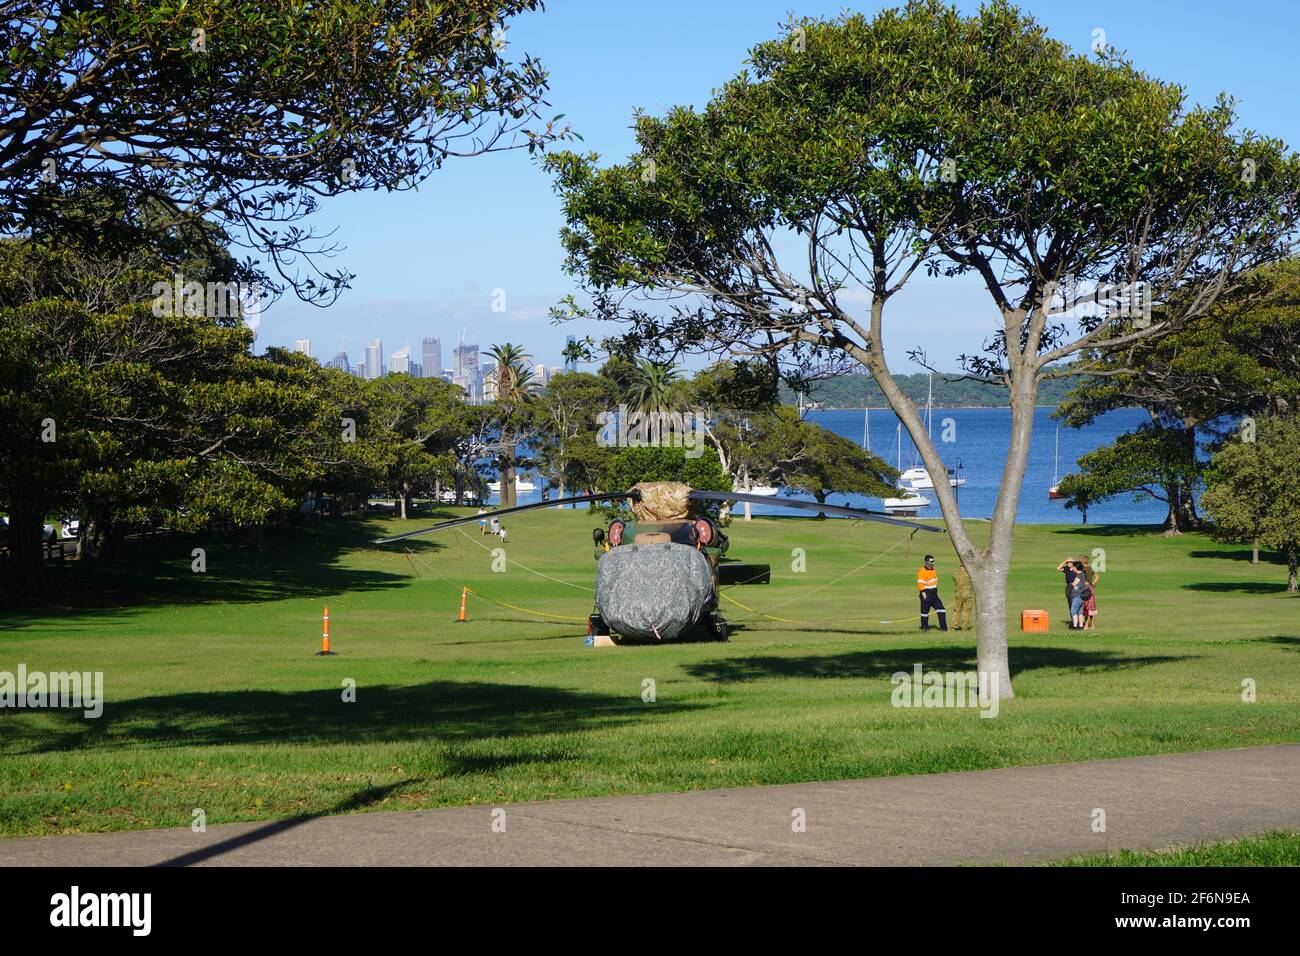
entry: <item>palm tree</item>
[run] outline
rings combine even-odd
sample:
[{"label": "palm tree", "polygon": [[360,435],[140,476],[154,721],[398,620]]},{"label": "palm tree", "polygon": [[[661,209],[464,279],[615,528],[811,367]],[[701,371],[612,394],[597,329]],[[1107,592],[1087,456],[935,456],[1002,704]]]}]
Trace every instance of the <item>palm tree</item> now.
[{"label": "palm tree", "polygon": [[645,359],[637,358],[635,374],[629,386],[629,397],[635,410],[644,413],[663,411],[667,407],[672,388],[679,380],[679,372],[669,363],[655,363]]},{"label": "palm tree", "polygon": [[485,354],[495,359],[496,401],[502,411],[502,422],[500,438],[499,471],[501,504],[503,508],[513,507],[515,503],[515,485],[517,436],[511,422],[515,405],[530,398],[534,385],[528,364],[532,357],[520,346],[508,342],[500,345],[494,345]]}]

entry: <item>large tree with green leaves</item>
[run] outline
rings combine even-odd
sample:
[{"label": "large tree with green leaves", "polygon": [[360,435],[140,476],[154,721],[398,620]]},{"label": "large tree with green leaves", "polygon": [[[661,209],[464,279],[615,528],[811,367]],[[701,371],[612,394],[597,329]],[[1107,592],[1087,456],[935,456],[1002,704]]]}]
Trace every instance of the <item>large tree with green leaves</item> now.
[{"label": "large tree with green leaves", "polygon": [[1207,472],[1207,485],[1201,503],[1212,522],[1212,533],[1221,540],[1245,542],[1280,551],[1287,556],[1288,570],[1287,591],[1294,593],[1300,590],[1296,557],[1300,549],[1300,421],[1294,416],[1268,416],[1252,421],[1216,453]]},{"label": "large tree with green leaves", "polygon": [[1067,476],[1060,489],[1069,496],[1082,495],[1075,504],[1094,503],[1119,494],[1139,492],[1167,503],[1167,533],[1176,533],[1200,526],[1194,501],[1204,464],[1197,448],[1217,441],[1238,415],[1290,412],[1300,399],[1300,262],[1294,259],[1268,265],[1242,277],[1243,304],[1224,299],[1208,314],[1167,335],[1137,342],[1125,351],[1090,356],[1088,373],[1068,394],[1054,413],[1067,424],[1078,428],[1115,409],[1134,407],[1145,409],[1151,420],[1110,447],[1096,450],[1081,461],[1082,473]]},{"label": "large tree with green leaves", "polygon": [[[1006,2],[992,2],[970,17],[938,2],[914,2],[876,15],[793,21],[786,35],[755,47],[746,70],[722,86],[704,107],[635,117],[638,151],[624,163],[601,167],[597,157],[564,152],[548,159],[565,205],[568,266],[590,293],[589,315],[624,322],[630,338],[652,357],[694,349],[762,356],[800,372],[857,364],[869,371],[916,444],[931,475],[947,470],[916,406],[900,389],[887,359],[885,324],[891,301],[917,272],[977,277],[986,292],[987,350],[961,359],[969,373],[1007,388],[1012,433],[986,545],[973,543],[946,482],[935,488],[949,533],[978,593],[978,664],[1009,697],[1006,592],[1016,508],[1027,460],[1039,382],[1078,370],[1077,354],[1124,348],[1207,313],[1220,295],[1237,291],[1243,271],[1287,254],[1300,218],[1300,162],[1277,141],[1238,131],[1231,102],[1188,109],[1182,88],[1150,78],[1110,49],[1096,57],[1075,54]],[[1124,291],[1119,303],[1080,305],[1098,287]],[[1158,320],[1131,299],[1134,289],[1160,307]]]},{"label": "large tree with green leaves", "polygon": [[[356,190],[413,188],[448,159],[518,146],[536,149],[565,133],[542,115],[547,76],[532,57],[510,61],[507,28],[515,16],[540,6],[539,0],[449,0],[437,3],[276,0],[262,3],[71,0],[54,4],[32,1],[4,3],[0,48],[0,235],[28,232],[135,248],[141,237],[201,219],[216,223],[235,241],[266,256],[265,277],[312,301],[330,301],[350,277],[321,263],[333,242],[305,221],[316,211],[319,198]],[[103,201],[90,209],[79,198],[92,188]]]}]

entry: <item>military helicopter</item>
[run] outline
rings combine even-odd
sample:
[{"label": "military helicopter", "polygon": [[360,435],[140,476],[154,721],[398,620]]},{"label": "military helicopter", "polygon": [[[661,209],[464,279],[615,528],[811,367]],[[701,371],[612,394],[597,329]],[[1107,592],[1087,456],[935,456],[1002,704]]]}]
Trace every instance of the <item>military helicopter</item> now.
[{"label": "military helicopter", "polygon": [[[642,482],[623,492],[572,496],[526,504],[493,513],[499,517],[535,509],[573,503],[625,500],[630,503],[634,521],[617,519],[593,531],[597,562],[595,606],[588,620],[590,635],[607,635],[618,642],[649,643],[674,640],[695,631],[726,641],[729,628],[718,607],[719,586],[770,584],[770,565],[721,562],[729,547],[729,539],[712,519],[698,514],[699,503],[733,501],[771,504],[770,497],[739,492],[702,491],[679,482]],[[875,521],[922,531],[942,533],[942,529],[859,509],[783,498],[781,505],[853,518]],[[375,544],[387,544],[476,522],[478,514],[443,522],[428,528],[378,539]]]}]

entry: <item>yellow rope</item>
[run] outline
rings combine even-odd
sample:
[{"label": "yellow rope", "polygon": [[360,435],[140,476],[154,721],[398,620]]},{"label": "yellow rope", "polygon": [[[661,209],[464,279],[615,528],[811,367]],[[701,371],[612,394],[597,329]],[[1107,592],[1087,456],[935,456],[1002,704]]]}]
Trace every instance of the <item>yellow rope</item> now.
[{"label": "yellow rope", "polygon": [[[549,612],[525,608],[505,602],[497,601],[480,592],[462,585],[465,591],[471,593],[493,605],[510,609],[533,615],[556,618],[561,621],[587,623],[588,619],[584,617],[580,618],[553,614]],[[447,583],[456,587],[455,583],[432,567],[419,556],[407,549],[408,560],[413,557],[419,560],[432,573]],[[553,621],[541,621],[537,623],[557,623]]]},{"label": "yellow rope", "polygon": [[526,613],[556,618],[565,621],[587,623],[589,618],[558,615],[543,611],[525,608],[512,604],[495,600],[466,586],[465,590],[495,605]]}]

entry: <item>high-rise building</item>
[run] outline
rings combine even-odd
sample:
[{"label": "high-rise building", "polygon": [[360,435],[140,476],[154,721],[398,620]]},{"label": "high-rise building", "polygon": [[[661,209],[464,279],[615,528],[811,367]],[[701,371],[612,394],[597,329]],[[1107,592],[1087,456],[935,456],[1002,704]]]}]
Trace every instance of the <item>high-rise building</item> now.
[{"label": "high-rise building", "polygon": [[363,361],[359,361],[354,368],[354,374],[359,377],[366,378],[366,363]]},{"label": "high-rise building", "polygon": [[366,377],[374,379],[383,375],[383,351],[381,339],[377,339],[372,343],[366,345],[365,360]]},{"label": "high-rise building", "polygon": [[309,339],[303,338],[295,340],[295,351],[310,356],[312,353]]},{"label": "high-rise building", "polygon": [[422,363],[411,361],[409,364],[409,372],[412,377],[419,378],[423,377],[423,368]]},{"label": "high-rise building", "polygon": [[482,401],[482,368],[479,363],[479,352],[477,344],[468,344],[462,343],[457,345],[453,353],[453,369],[452,382],[463,389],[469,402],[474,405]]},{"label": "high-rise building", "polygon": [[442,353],[440,339],[436,337],[424,337],[422,343],[421,366],[423,373],[429,377],[438,377],[442,368]]},{"label": "high-rise building", "polygon": [[540,387],[546,387],[549,383],[554,370],[538,362],[538,364],[534,367],[532,379],[534,383]]},{"label": "high-rise building", "polygon": [[576,337],[572,335],[566,336],[566,345],[564,363],[564,372],[571,372],[577,371],[577,362],[575,357],[571,354],[576,343]]},{"label": "high-rise building", "polygon": [[410,373],[410,347],[407,346],[395,351],[390,355],[388,369],[390,374]]},{"label": "high-rise building", "polygon": [[346,351],[340,350],[328,366],[346,372],[351,372],[351,366]]}]

